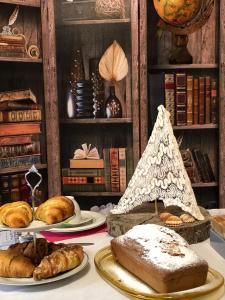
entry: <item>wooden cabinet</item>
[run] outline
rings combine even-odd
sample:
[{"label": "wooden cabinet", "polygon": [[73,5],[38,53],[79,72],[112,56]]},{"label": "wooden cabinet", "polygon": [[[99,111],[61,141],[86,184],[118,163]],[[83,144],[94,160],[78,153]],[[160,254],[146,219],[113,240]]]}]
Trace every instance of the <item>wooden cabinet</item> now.
[{"label": "wooden cabinet", "polygon": [[[101,157],[103,157],[103,148],[118,148],[123,147],[131,149],[132,155],[131,162],[135,168],[140,156],[142,139],[143,141],[148,136],[141,133],[140,122],[140,98],[141,88],[139,85],[139,76],[141,75],[139,54],[141,48],[139,44],[139,0],[125,0],[126,12],[124,18],[100,18],[96,16],[79,19],[76,15],[71,15],[71,11],[81,4],[75,2],[71,3],[63,1],[58,1],[55,6],[56,28],[56,47],[58,87],[58,96],[60,139],[60,168],[69,168],[69,161],[73,156],[75,149],[81,148],[81,144],[86,143],[97,147]],[[89,73],[90,59],[99,59],[115,39],[122,47],[128,60],[129,68],[128,74],[124,80],[115,83],[116,95],[120,100],[122,107],[122,118],[106,118],[104,114],[99,118],[69,118],[66,111],[67,100],[66,95],[71,73],[71,69],[76,49],[79,49],[82,55],[86,81],[90,79]],[[101,203],[101,200],[108,201],[108,197],[114,197],[115,202],[123,192],[87,192],[83,192],[70,192],[77,197],[81,197],[96,196],[95,200],[90,198],[91,204]],[[109,94],[109,87],[111,83],[105,81],[105,102]],[[70,12],[68,18],[62,10],[66,8]],[[147,112],[145,105],[144,111]],[[146,64],[143,70],[146,69]],[[88,198],[84,201],[87,202]]]},{"label": "wooden cabinet", "polygon": [[[224,20],[225,7],[223,1],[215,1],[215,5],[211,16],[205,26],[193,34],[189,35],[189,42],[188,46],[193,58],[193,64],[189,65],[169,65],[168,58],[172,45],[172,34],[168,32],[162,32],[162,36],[157,29],[157,25],[159,18],[155,11],[152,1],[143,1],[142,5],[147,6],[147,10],[142,10],[140,14],[140,24],[145,24],[141,30],[140,36],[144,36],[147,29],[148,34],[148,65],[149,109],[149,123],[146,121],[144,109],[141,110],[141,128],[146,128],[148,125],[150,136],[157,113],[157,106],[165,101],[164,88],[164,74],[177,73],[184,73],[195,76],[209,76],[217,80],[219,114],[218,123],[214,124],[174,126],[174,130],[176,137],[183,137],[182,148],[198,148],[202,151],[207,153],[211,162],[216,179],[215,181],[207,183],[194,183],[193,186],[197,199],[201,205],[209,208],[225,206],[224,182],[225,178],[224,157],[225,150],[224,141],[224,124],[225,120],[224,99],[225,95],[224,84],[224,45],[225,37],[223,20]],[[146,21],[146,16],[145,11],[147,11],[147,24]]]},{"label": "wooden cabinet", "polygon": [[[54,33],[53,1],[27,0],[19,0],[17,1],[0,1],[0,29],[4,25],[8,24],[8,18],[17,5],[19,5],[19,12],[18,17],[14,26],[19,33],[25,36],[27,48],[32,45],[37,46],[40,52],[39,58],[32,58],[26,52],[24,55],[0,56],[0,69],[1,91],[8,91],[22,89],[31,89],[37,98],[37,102],[41,105],[43,115],[41,123],[41,164],[35,165],[43,174],[45,190],[48,190],[50,195],[55,194],[60,183],[60,179],[58,178],[59,168],[57,169],[58,160],[57,155],[59,155],[58,144],[58,122],[53,122],[58,115],[57,107],[56,82],[54,75],[55,74]],[[8,175],[20,172],[26,172],[32,165],[26,165],[17,167],[5,168],[0,169],[0,175]],[[12,131],[11,135],[15,134]]]}]

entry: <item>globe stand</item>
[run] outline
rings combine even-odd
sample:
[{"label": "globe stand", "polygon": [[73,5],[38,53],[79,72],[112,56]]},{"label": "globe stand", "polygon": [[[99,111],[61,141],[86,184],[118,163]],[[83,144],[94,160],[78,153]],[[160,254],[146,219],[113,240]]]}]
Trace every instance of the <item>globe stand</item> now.
[{"label": "globe stand", "polygon": [[188,35],[179,35],[175,34],[173,38],[173,49],[171,50],[171,54],[169,58],[169,63],[172,64],[192,64],[193,62],[193,58],[189,52],[187,48],[188,42]]}]

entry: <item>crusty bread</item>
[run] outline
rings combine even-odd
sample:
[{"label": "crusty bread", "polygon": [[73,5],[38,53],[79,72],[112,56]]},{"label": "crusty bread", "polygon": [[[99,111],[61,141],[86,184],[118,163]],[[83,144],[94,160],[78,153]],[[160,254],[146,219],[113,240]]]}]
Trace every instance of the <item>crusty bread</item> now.
[{"label": "crusty bread", "polygon": [[197,256],[197,255],[189,246],[185,240],[171,229],[157,225],[150,224],[136,226],[124,235],[116,238],[111,241],[112,252],[119,263],[129,271],[138,277],[158,292],[163,293],[167,293],[190,289],[203,285],[206,281],[208,270],[208,266],[207,262]]},{"label": "crusty bread", "polygon": [[7,203],[0,207],[0,222],[5,225],[12,228],[21,228],[26,227],[29,225],[32,220],[32,210],[30,206],[27,202],[23,201],[18,201],[11,203]]},{"label": "crusty bread", "polygon": [[43,221],[48,224],[54,224],[62,221],[74,215],[74,206],[73,201],[63,196],[56,196],[49,199],[40,205],[37,209],[35,215],[36,219]]}]

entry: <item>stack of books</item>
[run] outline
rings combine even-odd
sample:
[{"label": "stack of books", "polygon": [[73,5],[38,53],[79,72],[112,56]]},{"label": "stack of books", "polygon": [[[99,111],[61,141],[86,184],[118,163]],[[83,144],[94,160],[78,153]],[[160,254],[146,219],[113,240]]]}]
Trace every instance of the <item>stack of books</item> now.
[{"label": "stack of books", "polygon": [[103,159],[70,159],[70,169],[66,168],[62,169],[62,173],[63,189],[64,193],[75,192],[105,192],[104,162]]},{"label": "stack of books", "polygon": [[166,109],[170,112],[171,116],[171,121],[172,125],[183,126],[185,125],[218,123],[218,108],[217,87],[217,83],[215,78],[208,76],[202,76],[196,77],[192,75],[188,75],[185,73],[168,73],[170,74],[165,74],[164,81],[165,105]]},{"label": "stack of books", "polygon": [[32,91],[30,89],[26,90],[12,91],[4,92],[0,92],[0,168],[6,168],[36,164],[41,162],[40,145],[40,140],[41,126],[40,122],[42,118],[41,109],[40,105],[37,104],[36,98]]},{"label": "stack of books", "polygon": [[2,56],[23,57],[25,53],[25,40],[23,36],[21,35],[7,35],[1,34],[0,37],[0,55]]},{"label": "stack of books", "polygon": [[122,148],[104,148],[103,151],[103,159],[97,159],[99,160],[91,159],[80,159],[82,160],[74,159],[70,160],[70,168],[62,168],[63,193],[76,192],[124,192],[131,177],[132,177],[133,171],[132,149]]},{"label": "stack of books", "polygon": [[215,182],[215,176],[213,171],[212,166],[207,153],[201,153],[203,152],[199,150],[201,149],[187,149],[185,150],[181,150],[181,153],[186,170],[192,183],[206,183]]}]

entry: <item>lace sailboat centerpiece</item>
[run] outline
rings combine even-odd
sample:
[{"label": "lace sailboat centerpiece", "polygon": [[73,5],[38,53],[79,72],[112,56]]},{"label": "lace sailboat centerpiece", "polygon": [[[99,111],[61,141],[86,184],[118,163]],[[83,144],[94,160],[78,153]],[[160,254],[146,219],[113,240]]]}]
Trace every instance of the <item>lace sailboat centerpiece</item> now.
[{"label": "lace sailboat centerpiece", "polygon": [[165,207],[173,205],[179,207],[183,210],[189,213],[198,220],[204,220],[204,217],[200,211],[187,173],[185,169],[177,141],[174,135],[170,119],[170,114],[162,105],[158,107],[158,116],[148,143],[125,192],[118,204],[111,212],[113,214],[121,214],[130,212],[131,210],[145,202],[161,200],[163,201]]}]

